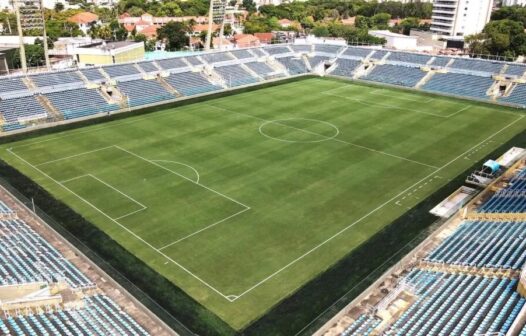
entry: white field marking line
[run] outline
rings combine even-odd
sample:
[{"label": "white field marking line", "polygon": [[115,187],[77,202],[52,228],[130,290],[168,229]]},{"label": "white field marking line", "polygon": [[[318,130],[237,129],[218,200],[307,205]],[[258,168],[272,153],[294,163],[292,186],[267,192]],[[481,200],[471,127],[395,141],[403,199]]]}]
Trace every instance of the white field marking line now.
[{"label": "white field marking line", "polygon": [[[239,293],[238,298],[250,292],[286,269],[299,261],[326,244],[346,231],[351,228],[396,199],[405,193],[424,181],[450,165],[454,162],[461,158],[468,152],[479,145],[479,143],[459,155],[444,165],[423,178],[380,205],[352,223],[348,226],[342,229],[305,253],[287,264],[240,294]],[[517,119],[510,123],[481,142],[482,143],[491,139],[524,118],[526,116],[522,115]]]},{"label": "white field marking line", "polygon": [[129,154],[147,162],[169,172],[178,176],[205,189],[223,197],[247,209],[250,209],[250,207],[228,196],[221,193],[202,184],[198,183],[191,179],[174,171],[163,166],[153,161],[143,157],[133,152],[123,148],[117,145],[114,147]]},{"label": "white field marking line", "polygon": [[162,117],[167,114],[173,114],[181,112],[188,112],[187,109],[198,108],[200,107],[194,104],[182,106],[182,108],[178,110],[169,109],[153,113],[149,113],[141,116],[136,116],[103,124],[102,126],[91,129],[90,126],[86,126],[86,129],[79,130],[65,131],[69,133],[60,135],[54,137],[40,140],[18,145],[10,148],[13,150],[19,148],[56,140],[80,134],[95,132],[109,128],[122,126],[135,123],[141,121],[145,119],[154,119],[158,117]]},{"label": "white field marking line", "polygon": [[126,214],[119,217],[115,218],[115,220],[119,220],[124,218],[135,214],[142,211],[146,210],[148,208],[143,208],[136,210]]},{"label": "white field marking line", "polygon": [[127,198],[141,207],[143,208],[124,215],[117,218],[115,219],[120,219],[126,217],[139,211],[142,211],[147,209],[148,207],[136,200],[130,196],[121,191],[102,180],[91,174],[87,175],[91,177],[103,184]]},{"label": "white field marking line", "polygon": [[112,146],[107,146],[105,147],[99,148],[97,149],[84,152],[73,155],[67,156],[52,160],[37,164],[34,166],[40,166],[45,165],[51,163],[58,162],[64,160],[65,160],[76,157],[85,155],[96,152],[108,149],[114,147]]},{"label": "white field marking line", "polygon": [[[121,120],[113,121],[110,123],[91,129],[76,130],[72,132],[54,137],[40,140],[18,145],[10,148],[13,149],[34,145],[80,134],[94,132],[106,129],[135,123],[147,119],[153,119],[164,116],[166,114],[174,114],[180,112],[188,112],[187,109],[191,109],[193,108],[200,109],[201,102],[188,105],[181,106],[179,110],[166,109],[166,110],[134,117]],[[267,88],[261,89],[272,92],[283,90],[283,86]],[[296,87],[304,83],[301,81],[296,84],[282,84],[288,87]],[[252,92],[242,93],[243,95],[262,94],[256,90]],[[219,101],[224,98],[217,98],[213,100]],[[345,85],[349,87],[353,85]]]},{"label": "white field marking line", "polygon": [[140,241],[150,248],[155,251],[162,256],[176,265],[194,278],[213,291],[230,302],[233,302],[218,290],[206,282],[186,268],[143,239],[135,233],[120,223],[115,219],[105,213],[73,191],[66,186],[55,179],[37,167],[33,165],[12,151],[12,148],[8,148],[7,151],[32,168],[55,183],[71,193],[87,204],[94,208],[94,209],[113,222]]},{"label": "white field marking line", "polygon": [[468,105],[455,112],[451,114],[447,115],[447,118],[453,117],[454,116],[472,107],[472,105]]},{"label": "white field marking line", "polygon": [[[336,138],[339,135],[340,131],[336,126],[331,123],[324,121],[316,119],[302,118],[289,118],[285,119],[280,119],[267,121],[262,123],[259,128],[259,133],[263,136],[273,140],[285,142],[290,143],[314,143],[326,141]],[[329,137],[319,134],[313,132],[313,134],[317,134],[323,138],[319,140],[309,140],[311,141],[303,140],[289,140],[273,137],[262,131],[265,126],[273,123],[279,125],[283,125],[283,121],[289,121],[291,120],[304,120],[318,122],[329,126],[335,130],[334,135]],[[287,127],[291,128],[287,124],[286,128]]]},{"label": "white field marking line", "polygon": [[[266,123],[272,122],[276,124],[303,132],[309,134],[319,136],[325,138],[323,141],[332,140],[352,146],[366,150],[398,159],[410,162],[427,167],[435,169],[438,167],[403,157],[378,150],[339,139],[335,137],[328,137],[322,134],[302,129],[289,125],[281,123],[277,120],[267,120],[262,118],[239,112],[211,105],[206,105],[211,107],[225,111],[249,117],[262,121]],[[290,142],[285,140],[279,139],[281,141]],[[289,120],[294,118],[284,119],[282,120]],[[262,135],[269,137],[263,134]]]},{"label": "white field marking line", "polygon": [[77,176],[72,178],[60,181],[61,184],[76,180],[87,176],[90,174],[85,174],[83,175]]},{"label": "white field marking line", "polygon": [[159,250],[162,250],[176,244],[181,242],[191,237],[211,228],[226,221],[243,213],[251,209],[249,208],[245,208],[233,214],[216,222],[205,227],[193,233],[183,237],[179,239],[164,246],[159,248]]},{"label": "white field marking line", "polygon": [[325,93],[323,92],[321,93],[330,96],[338,97],[344,99],[351,100],[366,106],[370,106],[377,107],[393,109],[412,112],[431,116],[441,118],[447,118],[449,117],[429,112],[405,108],[393,105],[388,104],[372,103],[365,102],[359,99],[340,95],[331,93]]},{"label": "white field marking line", "polygon": [[153,162],[158,162],[173,163],[185,166],[188,168],[189,168],[195,173],[196,177],[195,183],[199,184],[200,178],[200,176],[197,170],[193,167],[187,164],[181,162],[169,160],[150,160]]},{"label": "white field marking line", "polygon": [[395,99],[399,99],[409,101],[417,102],[421,103],[423,101],[418,99],[408,97],[400,96],[395,96],[383,93],[386,90],[375,90],[368,93],[374,95],[387,97]]}]

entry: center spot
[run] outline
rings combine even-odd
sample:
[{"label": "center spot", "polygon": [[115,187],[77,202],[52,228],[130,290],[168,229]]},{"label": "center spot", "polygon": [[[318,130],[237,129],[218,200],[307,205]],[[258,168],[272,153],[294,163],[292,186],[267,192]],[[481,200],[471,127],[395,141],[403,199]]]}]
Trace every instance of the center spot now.
[{"label": "center spot", "polygon": [[326,141],[335,138],[339,133],[339,129],[334,125],[328,122],[314,119],[298,118],[291,118],[287,119],[282,119],[267,121],[262,124],[259,128],[260,134],[268,138],[279,141],[293,143],[313,143]]}]

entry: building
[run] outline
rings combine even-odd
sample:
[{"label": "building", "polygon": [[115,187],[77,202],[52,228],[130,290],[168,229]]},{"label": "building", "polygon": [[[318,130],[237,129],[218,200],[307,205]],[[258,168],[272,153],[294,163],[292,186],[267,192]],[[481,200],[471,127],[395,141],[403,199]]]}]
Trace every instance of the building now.
[{"label": "building", "polygon": [[101,22],[99,19],[98,15],[88,12],[82,12],[77,14],[76,14],[68,18],[68,22],[74,23],[78,25],[81,31],[85,34],[87,34],[91,27],[100,24]]},{"label": "building", "polygon": [[502,5],[505,6],[526,6],[526,0],[503,0]]},{"label": "building", "polygon": [[235,34],[233,38],[235,44],[237,48],[241,48],[254,47],[260,46],[260,41],[256,36],[249,34]]},{"label": "building", "polygon": [[387,30],[370,30],[370,35],[385,39],[386,41],[385,47],[401,50],[417,50],[417,37],[394,33]]},{"label": "building", "polygon": [[77,47],[73,52],[79,65],[96,65],[113,64],[136,61],[143,60],[145,52],[144,43],[140,42],[122,41],[118,42],[99,42]]},{"label": "building", "polygon": [[438,35],[446,37],[458,37],[462,38],[465,36],[475,34],[482,31],[487,22],[489,22],[494,1],[492,0],[435,0],[433,7],[431,30]]}]

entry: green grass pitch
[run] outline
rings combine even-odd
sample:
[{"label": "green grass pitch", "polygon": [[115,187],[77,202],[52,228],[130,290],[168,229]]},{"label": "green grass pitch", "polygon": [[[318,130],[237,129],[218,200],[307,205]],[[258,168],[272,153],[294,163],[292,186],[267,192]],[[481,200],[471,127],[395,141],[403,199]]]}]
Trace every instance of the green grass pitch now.
[{"label": "green grass pitch", "polygon": [[3,145],[0,156],[42,185],[235,328],[240,329],[263,314],[269,309],[438,188],[514,135],[525,129],[524,115],[511,109],[393,89],[373,87],[333,80],[313,78],[225,97]]}]

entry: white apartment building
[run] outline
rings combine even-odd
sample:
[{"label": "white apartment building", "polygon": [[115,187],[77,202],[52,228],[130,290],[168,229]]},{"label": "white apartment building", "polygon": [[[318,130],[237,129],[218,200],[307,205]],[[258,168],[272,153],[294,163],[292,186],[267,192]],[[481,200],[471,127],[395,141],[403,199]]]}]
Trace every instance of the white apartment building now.
[{"label": "white apartment building", "polygon": [[461,37],[478,33],[482,31],[485,25],[490,19],[491,13],[493,6],[493,0],[434,0],[433,9],[431,31],[439,35],[455,37]]},{"label": "white apartment building", "polygon": [[502,5],[505,6],[512,6],[516,5],[521,6],[526,6],[526,0],[503,0]]}]

